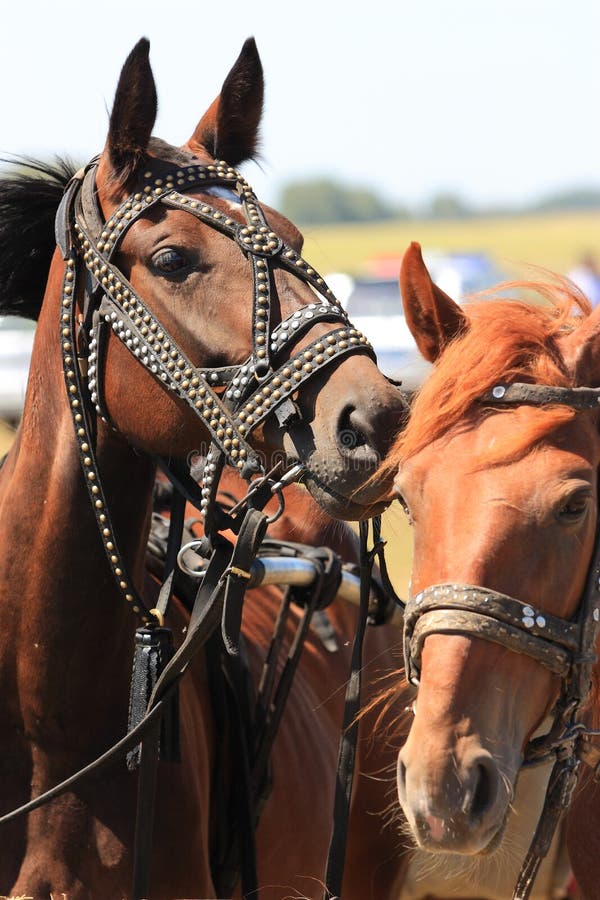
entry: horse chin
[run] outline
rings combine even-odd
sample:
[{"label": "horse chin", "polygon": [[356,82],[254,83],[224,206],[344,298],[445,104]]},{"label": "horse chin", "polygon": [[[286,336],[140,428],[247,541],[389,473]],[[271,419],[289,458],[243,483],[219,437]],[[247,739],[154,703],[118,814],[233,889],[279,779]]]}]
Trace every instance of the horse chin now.
[{"label": "horse chin", "polygon": [[308,470],[302,480],[312,497],[327,514],[336,519],[352,521],[364,520],[380,514],[388,507],[386,502],[363,503],[359,496],[348,497],[342,494],[326,483]]},{"label": "horse chin", "polygon": [[485,836],[483,846],[472,845],[458,850],[451,845],[446,846],[442,843],[427,838],[411,829],[413,838],[419,850],[423,851],[434,856],[450,857],[458,863],[461,859],[465,861],[471,859],[492,856],[500,847],[505,831],[509,812],[508,808],[504,819],[496,829],[490,829],[490,834]]}]

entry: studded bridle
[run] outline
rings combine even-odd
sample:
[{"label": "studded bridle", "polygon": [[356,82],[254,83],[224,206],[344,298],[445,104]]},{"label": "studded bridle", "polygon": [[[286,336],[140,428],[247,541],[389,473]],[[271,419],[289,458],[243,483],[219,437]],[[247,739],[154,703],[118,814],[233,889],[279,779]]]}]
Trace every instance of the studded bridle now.
[{"label": "studded bridle", "polygon": [[[560,815],[569,805],[576,782],[580,761],[584,760],[598,770],[600,755],[590,745],[591,738],[598,735],[584,727],[581,716],[591,690],[592,669],[596,661],[595,647],[600,627],[600,532],[597,528],[596,540],[585,589],[574,617],[570,619],[555,616],[507,595],[478,586],[450,583],[430,586],[409,599],[404,608],[404,654],[407,679],[418,687],[422,649],[427,636],[434,634],[458,634],[485,639],[531,657],[561,679],[561,692],[553,711],[554,721],[548,733],[529,742],[525,752],[525,766],[555,759],[543,810],[512,899],[526,900],[530,893],[541,861],[548,851]],[[497,384],[481,398],[482,405],[495,407],[522,405],[545,406],[555,404],[578,410],[600,410],[600,389],[563,387],[521,383]]]},{"label": "studded bridle", "polygon": [[[282,430],[301,417],[293,399],[304,383],[333,362],[354,352],[376,357],[366,338],[353,327],[321,276],[271,229],[256,196],[242,176],[225,162],[179,165],[151,159],[138,187],[104,222],[96,196],[97,157],[69,181],[56,217],[56,241],[65,262],[60,318],[63,369],[80,461],[102,542],[120,595],[138,618],[129,707],[129,734],[97,760],[55,788],[2,818],[6,822],[43,804],[129,748],[128,765],[139,770],[132,896],[146,897],[152,851],[152,829],[158,758],[178,760],[177,685],[193,655],[216,634],[219,624],[238,703],[246,696],[242,660],[236,648],[251,563],[257,554],[269,520],[262,510],[274,490],[278,493],[299,474],[299,465],[271,480],[249,442],[252,431],[274,413]],[[149,373],[191,409],[211,436],[200,491],[189,467],[157,459],[174,486],[165,576],[156,607],[149,610],[130,578],[117,543],[95,455],[97,415],[114,428],[104,400],[105,352],[111,331]],[[195,366],[114,262],[121,241],[133,223],[157,206],[185,211],[236,242],[248,260],[252,274],[252,352],[247,360],[230,366],[203,368]],[[170,630],[162,626],[172,595],[175,561],[181,540],[186,499],[201,509],[205,535],[204,554],[211,559],[191,610],[189,627],[180,648],[174,650]],[[298,308],[273,328],[271,320],[271,298],[276,267],[294,274],[313,289],[315,301]],[[240,513],[232,519],[216,501],[221,471],[228,463],[251,483]],[[257,885],[254,837],[255,819],[241,820],[238,833],[242,890],[255,894]],[[189,196],[188,191],[237,198],[244,219],[241,223],[203,199]],[[295,352],[290,349],[317,323],[331,323],[334,327]],[[341,880],[344,853],[337,838],[329,857],[333,881]],[[340,803],[336,797],[336,834],[343,831],[348,812],[345,788]],[[357,728],[352,716],[342,740],[351,748],[340,755],[352,760]],[[370,570],[365,568],[360,621],[367,621]],[[362,634],[356,636],[352,671],[360,669]],[[351,785],[353,766],[340,764],[340,780]],[[248,811],[260,800],[245,781]],[[238,535],[234,546],[218,532],[226,527]],[[240,734],[238,752],[247,755],[246,739]]]},{"label": "studded bridle", "polygon": [[[103,397],[105,348],[111,330],[143,367],[195,413],[210,434],[211,444],[205,464],[200,502],[208,534],[214,529],[214,500],[221,470],[226,463],[235,467],[245,479],[264,472],[260,459],[247,441],[253,430],[275,412],[283,428],[299,414],[291,399],[305,382],[333,362],[351,353],[375,354],[366,338],[353,327],[321,276],[299,254],[272,231],[257,198],[243,177],[226,163],[176,165],[152,159],[137,190],[123,200],[107,221],[103,220],[96,197],[97,158],[73,177],[65,192],[56,220],[57,242],[66,264],[62,296],[60,331],[63,366],[81,464],[105,550],[119,591],[143,624],[152,624],[153,616],[129,579],[111,522],[94,453],[95,413],[109,420]],[[250,263],[253,283],[251,356],[240,364],[211,368],[196,367],[116,265],[115,256],[127,229],[156,205],[183,210],[235,241]],[[315,301],[297,309],[274,328],[271,322],[271,296],[275,266],[287,270],[315,289]],[[187,195],[191,192],[231,191],[238,199],[245,220],[242,224],[206,201]],[[289,348],[318,322],[329,322],[337,326],[291,355]]]}]

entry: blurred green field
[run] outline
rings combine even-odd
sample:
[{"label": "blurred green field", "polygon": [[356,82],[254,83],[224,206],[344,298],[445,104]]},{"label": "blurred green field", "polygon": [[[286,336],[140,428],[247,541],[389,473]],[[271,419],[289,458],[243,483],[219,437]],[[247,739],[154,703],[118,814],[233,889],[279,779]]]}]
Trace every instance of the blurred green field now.
[{"label": "blurred green field", "polygon": [[407,599],[412,555],[412,534],[405,515],[399,503],[395,502],[384,514],[382,518],[382,537],[387,542],[386,549],[386,559],[392,583],[397,593]]},{"label": "blurred green field", "polygon": [[379,257],[401,257],[411,241],[417,241],[427,250],[485,252],[511,277],[527,277],[527,265],[539,266],[565,273],[587,252],[596,252],[600,257],[600,211],[576,212],[446,221],[436,220],[421,220],[363,225],[351,224],[305,229],[304,257],[322,274],[337,271],[359,274],[364,271],[368,260]]}]

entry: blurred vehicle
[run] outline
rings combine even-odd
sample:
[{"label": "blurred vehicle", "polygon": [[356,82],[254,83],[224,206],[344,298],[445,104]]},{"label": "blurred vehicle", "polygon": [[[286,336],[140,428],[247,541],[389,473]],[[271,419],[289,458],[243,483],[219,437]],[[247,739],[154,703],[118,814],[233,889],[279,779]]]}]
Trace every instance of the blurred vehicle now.
[{"label": "blurred vehicle", "polygon": [[500,271],[485,253],[453,253],[449,254],[431,251],[424,254],[424,260],[435,283],[450,296],[460,303],[472,295],[490,288],[507,279],[506,273]]},{"label": "blurred vehicle", "polygon": [[405,319],[397,278],[354,278],[341,273],[333,273],[326,278],[327,283],[346,310],[353,325],[369,339],[376,353],[379,367],[384,374],[401,381],[405,388],[412,390],[419,386],[431,367],[420,355]]},{"label": "blurred vehicle", "polygon": [[35,332],[35,322],[12,316],[2,316],[0,320],[0,418],[13,422],[18,421],[21,417],[28,377],[31,354]]},{"label": "blurred vehicle", "polygon": [[[332,273],[326,277],[326,281],[347,312],[353,324],[368,337],[376,352],[380,369],[388,376],[402,381],[404,387],[412,391],[420,385],[431,367],[420,355],[405,319],[400,294],[398,276],[401,259],[385,257],[370,262],[369,269],[371,273],[368,277],[354,278],[344,273]],[[491,287],[505,279],[503,275],[484,254],[474,253],[447,254],[431,251],[424,254],[424,260],[435,283],[459,303],[473,294]]]}]

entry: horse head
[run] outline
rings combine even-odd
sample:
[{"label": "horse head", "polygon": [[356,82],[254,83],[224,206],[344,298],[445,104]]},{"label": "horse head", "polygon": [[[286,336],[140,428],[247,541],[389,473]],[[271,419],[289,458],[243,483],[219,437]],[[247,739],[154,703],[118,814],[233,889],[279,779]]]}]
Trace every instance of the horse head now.
[{"label": "horse head", "polygon": [[[247,40],[221,91],[182,147],[173,147],[151,136],[156,114],[156,91],[145,39],[139,42],[126,61],[117,87],[106,144],[100,157],[76,177],[82,185],[75,199],[66,199],[57,228],[64,256],[71,241],[85,261],[92,286],[80,315],[90,330],[91,393],[99,412],[127,442],[151,454],[180,458],[203,452],[215,439],[228,461],[249,474],[262,468],[268,470],[278,455],[303,464],[305,483],[326,510],[339,517],[356,518],[366,513],[374,497],[363,487],[388,447],[403,406],[398,394],[378,370],[367,340],[352,327],[323,280],[301,256],[303,238],[296,227],[273,209],[261,205],[236,167],[256,154],[263,96],[262,66],[253,39]],[[74,235],[67,224],[74,209]]]},{"label": "horse head", "polygon": [[597,471],[600,458],[597,392],[588,389],[600,386],[600,309],[590,314],[589,305],[566,280],[538,287],[551,305],[491,298],[460,307],[431,281],[417,245],[412,245],[402,262],[401,287],[407,320],[422,355],[436,365],[413,405],[410,421],[390,454],[389,466],[395,470],[395,490],[414,527],[414,554],[410,597],[405,624],[405,657],[409,679],[418,686],[411,729],[398,760],[397,783],[400,803],[416,842],[429,851],[474,854],[494,850],[502,835],[521,764],[530,753],[532,737],[555,707],[561,719],[569,714],[565,700],[581,648],[577,620],[594,549],[597,517]]}]

